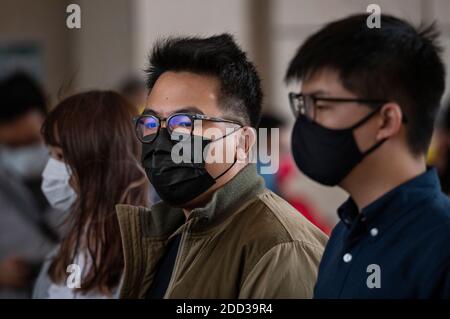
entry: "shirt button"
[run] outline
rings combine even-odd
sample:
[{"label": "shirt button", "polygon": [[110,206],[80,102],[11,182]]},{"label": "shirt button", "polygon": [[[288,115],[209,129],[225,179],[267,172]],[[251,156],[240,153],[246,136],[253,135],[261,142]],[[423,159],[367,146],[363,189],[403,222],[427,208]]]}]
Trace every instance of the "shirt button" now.
[{"label": "shirt button", "polygon": [[346,253],[343,257],[343,261],[346,263],[350,262],[352,259],[352,255],[350,253]]},{"label": "shirt button", "polygon": [[378,229],[376,228],[372,228],[370,231],[371,236],[374,237],[378,235]]}]

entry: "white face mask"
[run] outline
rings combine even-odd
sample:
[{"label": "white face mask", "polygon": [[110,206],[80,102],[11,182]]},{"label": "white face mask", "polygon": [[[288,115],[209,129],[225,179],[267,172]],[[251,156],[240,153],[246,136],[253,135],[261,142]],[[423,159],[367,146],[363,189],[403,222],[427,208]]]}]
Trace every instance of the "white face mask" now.
[{"label": "white face mask", "polygon": [[41,174],[48,160],[48,150],[46,146],[42,144],[36,144],[38,145],[24,146],[15,149],[3,146],[0,147],[0,165],[11,173],[19,177],[19,178],[28,179],[38,178]]},{"label": "white face mask", "polygon": [[77,195],[69,183],[71,172],[69,167],[64,163],[53,158],[50,158],[42,174],[43,181],[41,187],[44,194],[51,206],[62,211],[68,211],[77,198]]}]

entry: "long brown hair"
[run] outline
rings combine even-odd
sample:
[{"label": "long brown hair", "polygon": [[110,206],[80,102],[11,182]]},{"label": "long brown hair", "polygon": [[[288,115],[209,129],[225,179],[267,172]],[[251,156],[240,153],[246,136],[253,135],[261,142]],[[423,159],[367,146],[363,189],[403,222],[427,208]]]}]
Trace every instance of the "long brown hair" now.
[{"label": "long brown hair", "polygon": [[77,200],[72,207],[67,220],[69,232],[62,242],[59,250],[48,271],[50,278],[55,282],[61,283],[67,278],[66,267],[74,262],[78,253],[86,253],[91,265],[83,270],[80,291],[85,292],[96,290],[106,294],[111,294],[113,288],[118,285],[124,265],[122,246],[118,222],[115,212],[115,204],[129,204],[145,206],[148,204],[148,182],[144,172],[139,163],[140,153],[140,146],[134,134],[132,118],[137,110],[117,93],[109,91],[92,91],[71,96],[59,103],[46,119],[42,131],[47,144],[60,147],[63,152],[65,162],[71,168],[77,194]]}]

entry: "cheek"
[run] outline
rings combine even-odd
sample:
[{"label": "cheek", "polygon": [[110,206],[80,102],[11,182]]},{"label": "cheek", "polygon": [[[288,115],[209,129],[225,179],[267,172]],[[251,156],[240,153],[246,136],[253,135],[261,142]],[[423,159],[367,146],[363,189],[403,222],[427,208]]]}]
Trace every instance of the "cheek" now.
[{"label": "cheek", "polygon": [[237,144],[236,137],[234,134],[224,137],[226,138],[220,138],[227,133],[220,132],[220,134],[213,135],[212,140],[217,140],[211,143],[207,150],[206,155],[207,155],[205,159],[209,162],[211,162],[211,158],[216,159],[216,162],[225,162],[229,159],[233,161],[236,152]]},{"label": "cheek", "polygon": [[354,116],[354,114],[351,114],[350,109],[345,107],[336,107],[328,108],[321,110],[317,110],[315,119],[317,123],[327,128],[334,129],[341,129],[349,127],[353,124],[352,119]]},{"label": "cheek", "polygon": [[202,135],[202,136],[213,140],[219,138],[223,135],[221,130],[214,126],[214,123],[208,121],[204,121],[201,125],[195,125],[195,130],[193,131],[199,133],[196,135]]},{"label": "cheek", "polygon": [[339,118],[331,112],[329,111],[320,111],[322,112],[317,112],[315,118],[315,122],[322,126],[326,127],[327,128],[336,129],[342,127],[342,126],[339,122]]},{"label": "cheek", "polygon": [[215,142],[208,148],[205,159],[206,163],[206,168],[213,177],[216,176],[225,170],[235,161],[236,155],[236,147],[237,147],[235,139],[230,137],[228,138],[222,139]]}]

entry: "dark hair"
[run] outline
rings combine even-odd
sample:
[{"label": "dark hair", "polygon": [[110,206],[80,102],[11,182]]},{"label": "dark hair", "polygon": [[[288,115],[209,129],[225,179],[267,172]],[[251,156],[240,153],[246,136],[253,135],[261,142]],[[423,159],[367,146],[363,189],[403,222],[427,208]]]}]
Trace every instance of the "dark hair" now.
[{"label": "dark hair", "polygon": [[37,110],[45,115],[47,111],[46,99],[42,89],[36,81],[29,75],[23,72],[15,72],[4,79],[0,81],[0,99],[1,103],[0,110],[0,122],[4,122],[14,120],[27,113],[33,110]]},{"label": "dark hair", "polygon": [[389,15],[381,15],[381,27],[370,29],[367,25],[368,14],[361,14],[352,16],[330,23],[307,39],[300,47],[288,68],[286,76],[287,81],[294,79],[302,80],[325,68],[337,71],[344,87],[362,98],[385,99],[398,103],[407,119],[407,142],[413,154],[423,154],[429,147],[436,115],[445,86],[445,67],[440,57],[441,49],[437,43],[438,32],[433,24],[427,27],[415,28],[405,21]]},{"label": "dark hair", "polygon": [[167,71],[186,71],[200,74],[216,76],[220,80],[221,88],[219,99],[221,106],[226,110],[242,118],[245,124],[257,127],[261,115],[262,101],[262,93],[260,79],[255,67],[247,58],[246,53],[241,50],[235,42],[232,36],[228,34],[223,34],[207,38],[187,37],[166,39],[157,42],[149,58],[150,65],[147,71],[147,86],[151,90],[161,74]]},{"label": "dark hair", "polygon": [[47,144],[60,147],[63,151],[64,161],[71,169],[76,185],[77,199],[68,216],[69,231],[62,242],[60,248],[49,269],[50,278],[55,282],[63,282],[67,275],[66,267],[74,262],[74,257],[79,253],[87,253],[87,260],[92,261],[92,266],[83,270],[81,291],[99,290],[104,293],[108,293],[119,284],[124,265],[124,261],[118,221],[115,212],[115,204],[147,205],[148,191],[148,181],[144,172],[139,163],[140,153],[140,145],[135,137],[132,119],[137,110],[118,94],[108,91],[92,91],[72,96],[64,100],[51,111],[44,123],[42,133]]}]

